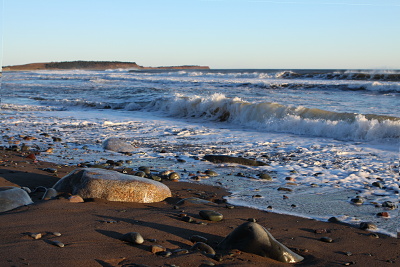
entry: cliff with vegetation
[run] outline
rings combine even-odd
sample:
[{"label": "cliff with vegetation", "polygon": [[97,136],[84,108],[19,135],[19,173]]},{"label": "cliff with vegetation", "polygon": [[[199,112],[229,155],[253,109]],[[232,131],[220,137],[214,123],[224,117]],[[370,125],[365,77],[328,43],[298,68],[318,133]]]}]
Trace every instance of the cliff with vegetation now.
[{"label": "cliff with vegetation", "polygon": [[209,66],[199,66],[191,65],[177,66],[155,67],[145,67],[141,66],[134,62],[105,61],[67,61],[63,62],[34,63],[29,64],[9,66],[3,67],[3,71],[19,71],[42,70],[69,70],[73,69],[92,70],[122,69],[152,70],[153,69],[157,70],[170,69],[209,69]]}]

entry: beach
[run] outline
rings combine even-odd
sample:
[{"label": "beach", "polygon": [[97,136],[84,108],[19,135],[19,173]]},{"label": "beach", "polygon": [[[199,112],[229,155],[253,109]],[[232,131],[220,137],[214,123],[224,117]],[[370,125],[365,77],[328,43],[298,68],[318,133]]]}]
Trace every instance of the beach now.
[{"label": "beach", "polygon": [[[65,197],[48,200],[40,200],[40,192],[33,194],[34,204],[22,207],[2,213],[0,222],[2,231],[0,256],[2,266],[141,266],[199,266],[260,266],[286,266],[290,265],[256,255],[235,250],[222,255],[222,260],[218,261],[198,251],[190,251],[193,244],[190,240],[190,236],[197,235],[205,237],[209,245],[214,247],[235,228],[250,219],[254,219],[261,225],[268,229],[275,238],[292,250],[305,258],[302,262],[294,265],[305,266],[343,266],[356,264],[358,266],[394,266],[400,261],[399,239],[361,229],[345,224],[324,222],[237,206],[231,207],[222,199],[229,193],[222,188],[192,183],[163,181],[171,190],[173,196],[161,202],[147,204],[115,202],[98,199],[87,200],[83,203],[72,203]],[[49,187],[76,167],[31,160],[26,153],[1,150],[0,186],[26,186],[33,189],[40,186]],[[178,249],[189,250],[187,253],[165,257],[152,253],[149,248],[153,245],[160,245],[171,251]],[[212,222],[202,219],[198,214],[203,209],[218,211],[224,215],[224,220],[217,222]],[[145,240],[143,244],[133,245],[120,240],[122,235],[131,231],[140,233]],[[209,200],[211,204],[185,204],[177,207],[178,200],[193,197]],[[189,223],[182,220],[182,213],[192,217],[195,221],[204,223]],[[37,239],[30,237],[28,233],[41,233],[43,238]],[[65,246],[61,248],[53,244],[55,240],[62,242]],[[329,243],[320,240],[324,237],[330,237],[333,241]],[[48,172],[48,169],[57,169],[57,175]],[[59,232],[62,236],[54,236],[53,232]]]}]

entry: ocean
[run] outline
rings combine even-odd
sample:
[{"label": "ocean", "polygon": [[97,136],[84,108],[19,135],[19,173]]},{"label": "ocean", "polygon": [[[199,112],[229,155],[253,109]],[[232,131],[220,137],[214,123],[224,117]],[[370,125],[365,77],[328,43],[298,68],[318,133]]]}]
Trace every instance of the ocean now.
[{"label": "ocean", "polygon": [[[155,170],[173,169],[181,173],[181,180],[225,187],[231,192],[227,203],[326,221],[332,217],[354,225],[367,221],[375,223],[381,232],[393,235],[400,229],[398,205],[399,201],[400,113],[400,70],[394,70],[213,70],[118,70],[90,71],[79,70],[2,72],[0,127],[3,136],[0,145],[9,146],[18,140],[41,152],[38,159],[69,165],[102,163],[108,159],[123,160],[123,167],[136,168],[143,165],[150,166]],[[110,137],[118,137],[134,144],[138,148],[130,156],[103,150],[101,142]],[[202,159],[209,154],[250,158],[262,161],[267,165],[257,167],[226,163],[215,164]],[[208,169],[216,171],[218,176],[208,177],[203,172]],[[36,140],[21,140],[24,135],[35,136]],[[268,174],[273,180],[261,179],[259,174]],[[60,137],[62,142],[56,142],[47,135]],[[379,216],[386,211],[390,217]],[[45,152],[51,146],[54,152]]]}]

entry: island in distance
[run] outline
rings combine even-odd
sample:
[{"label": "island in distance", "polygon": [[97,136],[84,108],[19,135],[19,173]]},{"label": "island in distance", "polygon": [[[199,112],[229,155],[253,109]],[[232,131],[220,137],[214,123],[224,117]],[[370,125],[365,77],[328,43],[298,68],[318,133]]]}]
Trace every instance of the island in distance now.
[{"label": "island in distance", "polygon": [[188,69],[192,70],[203,69],[211,69],[207,66],[188,65],[178,66],[171,66],[151,67],[147,67],[141,66],[134,62],[107,61],[65,61],[63,62],[32,63],[21,65],[6,66],[1,70],[6,71],[20,71],[43,70],[65,70],[70,69],[97,70],[118,69],[141,70],[184,70]]}]

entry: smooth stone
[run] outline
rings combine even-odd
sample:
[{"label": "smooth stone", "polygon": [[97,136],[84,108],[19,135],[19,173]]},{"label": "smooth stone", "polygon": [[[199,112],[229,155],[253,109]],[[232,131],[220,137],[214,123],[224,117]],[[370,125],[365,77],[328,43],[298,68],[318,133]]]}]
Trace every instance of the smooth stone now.
[{"label": "smooth stone", "polygon": [[178,180],[180,179],[180,175],[176,172],[173,172],[169,174],[168,177],[169,180]]},{"label": "smooth stone", "polygon": [[258,173],[258,177],[261,179],[266,180],[272,180],[272,178],[269,174],[263,173],[259,174]]},{"label": "smooth stone", "polygon": [[112,137],[105,140],[102,145],[105,150],[108,150],[116,152],[131,152],[135,150],[136,150],[136,148],[127,142],[122,140],[119,138]]},{"label": "smooth stone", "polygon": [[138,168],[139,170],[144,172],[144,173],[148,175],[149,174],[151,173],[150,168],[145,166],[142,166]]},{"label": "smooth stone", "polygon": [[167,186],[159,182],[152,180],[135,176],[120,173],[115,171],[93,168],[85,168],[83,169],[77,169],[61,179],[52,187],[59,192],[65,192],[80,196],[84,199],[89,198],[95,198],[104,199],[110,201],[145,203],[159,202],[171,196],[171,191]]},{"label": "smooth stone", "polygon": [[211,221],[217,222],[222,220],[223,219],[223,215],[220,213],[215,211],[207,210],[201,210],[199,213],[200,216],[204,219]]},{"label": "smooth stone", "polygon": [[302,261],[303,257],[295,253],[279,242],[262,226],[253,222],[247,222],[239,226],[226,237],[218,246],[219,249],[226,250],[237,249],[246,252],[269,258],[286,263],[296,263]]},{"label": "smooth stone", "polygon": [[158,252],[157,255],[165,257],[169,257],[173,254],[172,253],[171,251],[161,251],[163,252]]},{"label": "smooth stone", "polygon": [[17,187],[13,187],[9,186],[11,187],[0,187],[0,212],[4,212],[7,211],[23,206],[28,205],[33,203],[33,201],[25,190]]},{"label": "smooth stone", "polygon": [[205,173],[206,175],[214,177],[214,176],[218,176],[218,173],[212,170],[206,170]]},{"label": "smooth stone", "polygon": [[386,201],[382,203],[382,207],[384,207],[390,209],[394,209],[396,208],[396,204],[394,202],[390,201]]},{"label": "smooth stone", "polygon": [[52,244],[56,246],[61,248],[65,246],[64,243],[61,242],[56,240],[52,240],[52,242],[51,240]]},{"label": "smooth stone", "polygon": [[263,166],[267,165],[266,163],[259,161],[243,158],[239,157],[235,157],[224,155],[205,155],[204,158],[206,160],[215,163],[233,163],[250,166]]},{"label": "smooth stone", "polygon": [[62,235],[60,232],[52,232],[51,234],[55,236],[59,236],[58,237]]},{"label": "smooth stone", "polygon": [[78,195],[73,195],[69,197],[69,201],[72,203],[84,203],[84,199],[80,196]]},{"label": "smooth stone", "polygon": [[328,243],[332,243],[333,241],[333,239],[329,237],[322,237],[321,236],[320,241]]},{"label": "smooth stone", "polygon": [[57,197],[58,193],[54,188],[48,188],[42,198],[42,200],[47,200]]},{"label": "smooth stone", "polygon": [[180,255],[187,254],[190,252],[186,249],[176,249],[171,251],[172,253],[172,254],[176,255]]},{"label": "smooth stone", "polygon": [[131,232],[124,234],[121,238],[122,241],[124,241],[135,244],[142,244],[144,242],[144,238],[142,237],[140,233],[134,232]]},{"label": "smooth stone", "polygon": [[38,240],[36,239],[41,239],[42,238],[42,234],[40,233],[31,233],[28,235],[32,238]]},{"label": "smooth stone", "polygon": [[195,250],[199,250],[206,253],[207,254],[215,255],[216,254],[214,249],[210,246],[202,242],[196,242],[190,249],[190,250],[195,251]]}]

